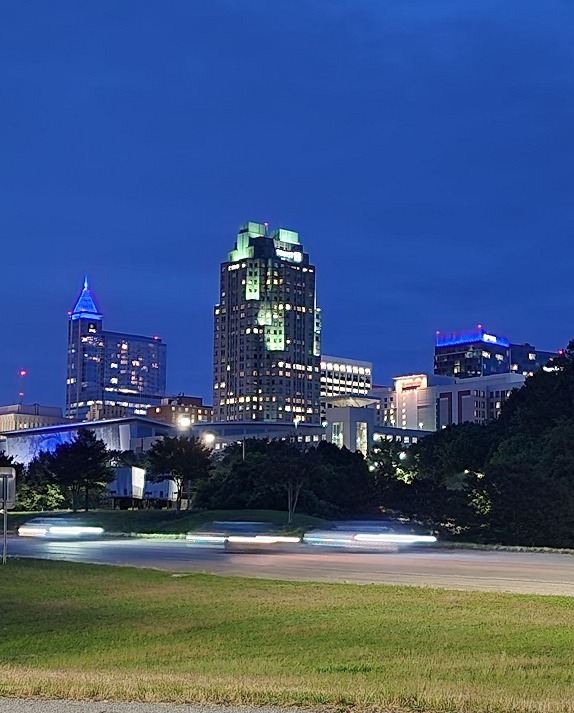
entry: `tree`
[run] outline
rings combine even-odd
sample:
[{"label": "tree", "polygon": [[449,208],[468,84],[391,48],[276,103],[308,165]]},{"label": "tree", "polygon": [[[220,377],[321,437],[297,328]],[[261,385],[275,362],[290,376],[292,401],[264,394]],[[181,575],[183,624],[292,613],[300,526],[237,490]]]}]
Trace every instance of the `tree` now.
[{"label": "tree", "polygon": [[82,492],[84,497],[84,505],[86,512],[90,505],[90,495],[99,495],[104,491],[105,487],[114,477],[114,470],[109,466],[110,456],[103,441],[97,438],[94,432],[86,428],[80,428],[75,438],[70,442],[59,444],[53,452],[41,452],[30,467],[38,474],[43,473],[48,476],[51,482],[59,486],[74,511],[78,511]]},{"label": "tree", "polygon": [[291,525],[303,487],[312,483],[314,471],[309,452],[304,452],[298,446],[284,441],[274,440],[267,443],[267,479],[281,488],[286,496],[287,500],[287,513],[288,517],[287,524]]},{"label": "tree", "polygon": [[321,442],[316,448],[309,451],[307,457],[311,462],[313,469],[312,486],[314,491],[322,501],[330,504],[336,514],[364,514],[377,508],[376,480],[369,470],[369,463],[360,452],[353,452],[344,447],[340,448],[331,443]]},{"label": "tree", "polygon": [[52,481],[51,475],[41,466],[37,460],[33,460],[26,469],[22,469],[21,475],[17,479],[17,509],[35,511],[42,510],[54,510],[62,506],[66,499],[60,487]]},{"label": "tree", "polygon": [[211,466],[209,449],[204,446],[200,439],[193,436],[166,437],[155,442],[148,453],[149,471],[153,481],[171,480],[177,488],[176,509],[181,511],[181,504],[184,491],[187,495],[188,510],[193,493],[193,488],[200,481],[207,478]]},{"label": "tree", "polygon": [[574,419],[562,419],[537,437],[516,433],[504,440],[487,466],[485,484],[491,503],[489,540],[508,543],[535,546],[574,547]]},{"label": "tree", "polygon": [[214,467],[211,477],[199,486],[196,503],[201,507],[216,509],[260,509],[287,510],[288,523],[292,523],[295,512],[299,509],[309,514],[324,515],[335,514],[336,509],[321,499],[321,479],[326,477],[326,469],[317,456],[314,448],[303,450],[295,444],[277,440],[249,439],[246,443],[244,458],[242,445],[232,444],[214,458]]}]

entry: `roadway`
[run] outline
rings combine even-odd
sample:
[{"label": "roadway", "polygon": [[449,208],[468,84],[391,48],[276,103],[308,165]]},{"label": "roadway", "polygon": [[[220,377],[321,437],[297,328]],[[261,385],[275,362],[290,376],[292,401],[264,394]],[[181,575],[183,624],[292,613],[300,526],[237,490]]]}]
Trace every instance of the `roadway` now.
[{"label": "roadway", "polygon": [[293,550],[255,553],[230,552],[192,547],[185,540],[123,539],[104,538],[90,541],[53,541],[31,538],[9,537],[8,552],[12,556],[159,569],[178,575],[196,572],[266,578],[281,580],[344,582],[363,584],[369,583],[426,586],[455,589],[574,596],[574,556],[566,554],[448,549],[417,549],[383,553],[369,553],[340,551],[302,546]]}]

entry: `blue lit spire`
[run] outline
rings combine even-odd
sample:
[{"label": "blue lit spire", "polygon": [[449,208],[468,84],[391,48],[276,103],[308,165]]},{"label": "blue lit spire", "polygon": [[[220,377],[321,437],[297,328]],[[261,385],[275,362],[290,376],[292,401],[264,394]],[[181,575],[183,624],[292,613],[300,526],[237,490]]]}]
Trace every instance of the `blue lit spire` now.
[{"label": "blue lit spire", "polygon": [[97,307],[93,296],[90,290],[87,276],[85,276],[83,288],[70,315],[71,320],[85,319],[98,320],[102,320],[102,316]]}]

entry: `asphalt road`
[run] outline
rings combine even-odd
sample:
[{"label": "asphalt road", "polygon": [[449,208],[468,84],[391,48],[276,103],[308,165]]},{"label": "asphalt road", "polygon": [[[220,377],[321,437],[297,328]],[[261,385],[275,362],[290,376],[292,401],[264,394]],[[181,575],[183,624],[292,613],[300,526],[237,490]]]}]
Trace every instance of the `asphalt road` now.
[{"label": "asphalt road", "polygon": [[181,540],[131,539],[103,539],[91,541],[51,541],[29,538],[9,537],[8,555],[115,565],[122,565],[160,569],[176,574],[197,572],[288,580],[394,584],[473,590],[574,596],[574,556],[564,554],[461,550],[422,549],[383,553],[365,553],[306,548],[289,551],[238,553],[196,548]]}]

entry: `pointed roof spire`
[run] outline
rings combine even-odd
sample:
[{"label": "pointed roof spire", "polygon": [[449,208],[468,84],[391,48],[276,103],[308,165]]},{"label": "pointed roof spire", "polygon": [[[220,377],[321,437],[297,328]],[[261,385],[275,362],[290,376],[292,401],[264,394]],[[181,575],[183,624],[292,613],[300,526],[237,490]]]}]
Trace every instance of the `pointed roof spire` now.
[{"label": "pointed roof spire", "polygon": [[83,319],[102,320],[102,315],[99,311],[94,298],[90,290],[87,274],[84,279],[83,289],[79,296],[69,317],[73,320]]}]

